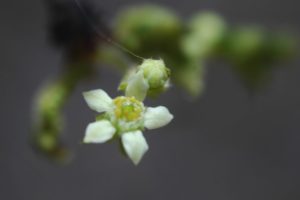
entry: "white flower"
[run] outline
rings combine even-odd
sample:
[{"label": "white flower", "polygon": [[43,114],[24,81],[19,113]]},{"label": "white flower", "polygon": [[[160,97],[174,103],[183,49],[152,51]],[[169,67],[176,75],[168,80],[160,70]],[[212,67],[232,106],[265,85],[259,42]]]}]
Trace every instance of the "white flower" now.
[{"label": "white flower", "polygon": [[148,149],[148,145],[142,133],[143,128],[152,129],[158,128],[168,124],[173,119],[173,115],[169,112],[167,108],[163,106],[153,107],[145,107],[143,103],[132,96],[120,96],[113,99],[104,91],[100,89],[86,92],[83,93],[84,98],[88,105],[91,109],[101,113],[100,120],[89,124],[86,129],[84,140],[85,143],[103,143],[111,139],[115,136],[119,136],[121,140],[124,149],[129,158],[130,158],[136,166],[139,162]]}]

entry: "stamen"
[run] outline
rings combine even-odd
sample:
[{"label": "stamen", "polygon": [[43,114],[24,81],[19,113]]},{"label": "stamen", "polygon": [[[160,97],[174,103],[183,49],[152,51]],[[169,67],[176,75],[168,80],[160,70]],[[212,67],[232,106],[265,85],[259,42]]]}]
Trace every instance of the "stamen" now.
[{"label": "stamen", "polygon": [[115,106],[114,113],[117,119],[121,119],[126,121],[129,122],[135,121],[140,119],[144,110],[144,106],[142,102],[141,102],[134,98],[136,97],[127,97],[121,96],[123,97],[118,97],[114,99],[114,104]]}]

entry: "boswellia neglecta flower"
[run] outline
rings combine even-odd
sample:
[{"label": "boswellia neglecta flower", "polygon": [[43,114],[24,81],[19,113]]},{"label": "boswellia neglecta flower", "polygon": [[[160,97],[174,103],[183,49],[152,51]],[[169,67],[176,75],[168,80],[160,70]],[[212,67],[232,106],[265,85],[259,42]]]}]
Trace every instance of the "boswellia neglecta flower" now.
[{"label": "boswellia neglecta flower", "polygon": [[167,89],[169,87],[170,71],[165,65],[164,61],[160,59],[157,60],[153,59],[145,59],[142,64],[137,67],[137,69],[133,70],[131,69],[127,74],[121,83],[119,89],[125,91],[126,96],[135,96],[138,100],[143,101],[148,93],[148,95],[156,96]]},{"label": "boswellia neglecta flower", "polygon": [[149,147],[142,133],[145,128],[150,129],[158,128],[166,125],[173,119],[173,115],[169,112],[167,108],[163,106],[153,107],[145,107],[143,103],[132,96],[119,96],[113,99],[103,90],[99,89],[86,92],[83,93],[84,98],[91,109],[101,113],[96,122],[91,123],[87,126],[84,139],[84,143],[103,143],[115,137],[119,137],[121,139],[122,145],[126,153],[136,166],[137,165]]}]

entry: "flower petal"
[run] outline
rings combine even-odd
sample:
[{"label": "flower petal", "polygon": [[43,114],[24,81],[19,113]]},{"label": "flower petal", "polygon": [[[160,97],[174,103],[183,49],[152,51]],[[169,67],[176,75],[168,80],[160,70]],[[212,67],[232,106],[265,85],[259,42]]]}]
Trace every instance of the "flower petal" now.
[{"label": "flower petal", "polygon": [[138,130],[138,131],[129,132],[122,134],[122,143],[125,151],[128,156],[133,162],[136,166],[139,163],[143,156],[149,148],[147,143],[141,131]]},{"label": "flower petal", "polygon": [[100,120],[102,121],[97,121],[89,124],[86,129],[84,140],[84,143],[103,143],[107,141],[112,138],[116,131],[116,130],[108,120]]},{"label": "flower petal", "polygon": [[112,103],[112,99],[109,96],[105,91],[101,89],[96,89],[98,90],[93,90],[86,92],[83,93],[84,98],[90,108],[95,111],[100,112],[108,111],[111,107]]},{"label": "flower petal", "polygon": [[145,127],[149,129],[153,129],[161,127],[167,125],[173,118],[173,116],[166,107],[162,106],[157,106],[159,107],[148,107],[145,114],[144,119],[145,119],[144,124]]},{"label": "flower petal", "polygon": [[137,99],[141,101],[143,101],[145,98],[147,94],[147,92],[149,88],[149,86],[143,74],[143,70],[142,70],[136,74],[132,76],[131,77],[129,81],[128,79],[128,84],[125,92],[126,96],[133,96]]}]

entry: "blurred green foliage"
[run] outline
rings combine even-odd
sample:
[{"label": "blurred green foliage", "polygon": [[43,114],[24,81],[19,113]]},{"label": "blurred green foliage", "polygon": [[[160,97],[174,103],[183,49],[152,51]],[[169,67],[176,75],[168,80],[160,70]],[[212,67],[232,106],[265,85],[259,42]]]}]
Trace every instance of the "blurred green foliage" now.
[{"label": "blurred green foliage", "polygon": [[237,27],[229,30],[224,38],[223,43],[220,47],[219,53],[224,60],[229,61],[232,65],[233,69],[240,77],[248,89],[252,90],[256,90],[269,80],[273,68],[279,66],[276,64],[289,59],[296,55],[297,49],[297,43],[296,38],[286,33],[275,33],[264,30],[262,27],[253,27],[249,26],[247,27]]},{"label": "blurred green foliage", "polygon": [[115,25],[113,29],[116,40],[133,52],[144,57],[159,57],[165,60],[167,66],[172,70],[172,81],[184,88],[188,93],[194,96],[200,95],[203,89],[206,63],[209,60],[216,59],[228,62],[239,76],[248,89],[257,89],[266,81],[271,69],[276,66],[277,62],[290,58],[296,53],[297,47],[297,39],[288,33],[275,33],[267,31],[260,27],[252,26],[233,27],[227,24],[223,18],[214,12],[206,11],[201,12],[193,16],[185,23],[173,12],[165,8],[151,5],[143,5],[141,6],[134,6],[123,11],[117,16]]}]

